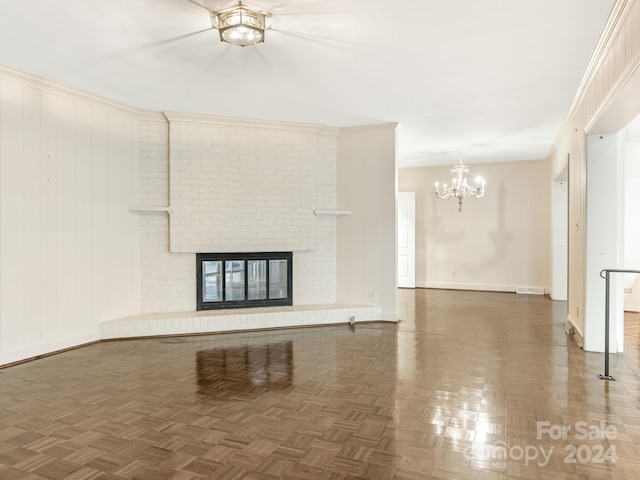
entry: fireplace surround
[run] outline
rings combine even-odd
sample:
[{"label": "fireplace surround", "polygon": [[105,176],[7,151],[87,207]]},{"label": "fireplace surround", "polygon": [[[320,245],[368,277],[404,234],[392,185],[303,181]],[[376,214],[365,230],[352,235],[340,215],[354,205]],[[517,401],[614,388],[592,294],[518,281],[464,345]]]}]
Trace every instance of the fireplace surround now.
[{"label": "fireplace surround", "polygon": [[246,252],[244,253],[197,253],[196,258],[197,290],[197,310],[205,310],[281,306],[292,305],[292,252]]}]

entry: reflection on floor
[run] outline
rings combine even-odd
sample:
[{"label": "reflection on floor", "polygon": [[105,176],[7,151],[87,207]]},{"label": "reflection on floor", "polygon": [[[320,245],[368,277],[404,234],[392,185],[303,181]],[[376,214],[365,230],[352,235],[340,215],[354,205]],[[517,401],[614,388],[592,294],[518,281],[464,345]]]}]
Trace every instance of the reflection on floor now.
[{"label": "reflection on floor", "polygon": [[217,348],[198,351],[196,355],[196,369],[198,377],[199,392],[218,398],[226,399],[241,392],[252,394],[255,389],[251,387],[265,387],[269,389],[284,389],[292,384],[293,358],[293,341],[276,343],[268,343],[264,345],[245,345],[229,348]]},{"label": "reflection on floor", "polygon": [[627,315],[625,353],[612,356],[611,372],[619,381],[601,382],[603,355],[582,352],[563,330],[566,305],[540,296],[518,296],[514,294],[401,289],[398,294],[402,323],[293,329],[268,332],[104,342],[0,371],[0,479],[92,480],[127,479],[373,479],[640,479],[640,314]]}]

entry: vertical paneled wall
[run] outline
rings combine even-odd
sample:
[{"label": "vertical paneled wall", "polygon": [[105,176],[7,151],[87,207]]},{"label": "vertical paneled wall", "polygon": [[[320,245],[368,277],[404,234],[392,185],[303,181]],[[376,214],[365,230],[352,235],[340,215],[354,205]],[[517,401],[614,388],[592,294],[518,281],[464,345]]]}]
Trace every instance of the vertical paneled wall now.
[{"label": "vertical paneled wall", "polygon": [[98,321],[139,313],[140,305],[140,267],[139,217],[128,211],[138,188],[138,121],[131,112],[8,70],[0,71],[0,363],[5,363],[98,339]]},{"label": "vertical paneled wall", "polygon": [[338,220],[338,266],[337,299],[339,303],[376,305],[382,307],[382,319],[387,320],[396,320],[397,249],[396,238],[396,124],[343,128],[338,139],[338,207],[342,210],[349,210],[353,213]]}]

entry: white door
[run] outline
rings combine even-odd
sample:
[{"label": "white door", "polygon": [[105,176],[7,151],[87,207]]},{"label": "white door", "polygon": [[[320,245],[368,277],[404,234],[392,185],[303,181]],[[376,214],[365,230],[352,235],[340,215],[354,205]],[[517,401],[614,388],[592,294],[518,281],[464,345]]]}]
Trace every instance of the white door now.
[{"label": "white door", "polygon": [[567,301],[568,269],[568,249],[567,245],[568,237],[568,182],[566,181],[554,181],[552,185],[552,280],[551,299],[559,301]]},{"label": "white door", "polygon": [[415,192],[398,192],[397,203],[398,207],[398,287],[407,288],[415,288]]}]

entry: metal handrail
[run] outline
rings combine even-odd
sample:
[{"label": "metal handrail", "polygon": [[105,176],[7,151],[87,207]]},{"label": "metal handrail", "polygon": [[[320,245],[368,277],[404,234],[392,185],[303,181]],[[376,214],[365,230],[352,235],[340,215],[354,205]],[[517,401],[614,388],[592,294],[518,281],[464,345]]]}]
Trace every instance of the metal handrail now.
[{"label": "metal handrail", "polygon": [[640,270],[616,269],[605,269],[600,272],[600,277],[606,280],[605,295],[605,358],[604,375],[598,375],[599,378],[603,380],[608,380],[615,381],[615,378],[609,374],[609,309],[610,287],[610,273],[635,273],[640,274]]}]

